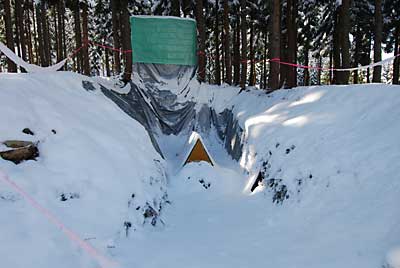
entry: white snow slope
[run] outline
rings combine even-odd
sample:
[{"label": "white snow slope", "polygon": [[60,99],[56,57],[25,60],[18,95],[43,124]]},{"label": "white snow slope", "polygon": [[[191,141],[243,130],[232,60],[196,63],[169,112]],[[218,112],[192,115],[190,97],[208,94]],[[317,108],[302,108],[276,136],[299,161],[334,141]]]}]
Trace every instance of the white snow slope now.
[{"label": "white snow slope", "polygon": [[[308,87],[277,91],[269,95],[253,90],[239,94],[236,88],[193,84],[188,95],[199,103],[207,103],[219,111],[231,106],[244,131],[243,157],[238,163],[230,159],[214,136],[203,137],[217,165],[212,167],[205,163],[191,163],[179,170],[175,170],[183,137],[164,137],[163,149],[168,151],[165,165],[170,172],[168,188],[169,203],[161,216],[163,224],[155,226],[135,224],[136,232],[116,234],[128,216],[131,221],[140,216],[129,210],[126,203],[133,187],[136,193],[146,195],[142,200],[162,199],[162,193],[139,179],[158,172],[152,159],[157,157],[143,129],[121,112],[99,92],[77,91],[83,77],[61,72],[43,77],[36,75],[20,76],[5,75],[0,78],[0,140],[11,138],[27,138],[19,130],[30,126],[43,141],[40,146],[43,153],[37,162],[29,161],[19,165],[0,160],[0,168],[79,234],[119,266],[145,268],[155,267],[188,268],[197,267],[354,268],[400,267],[400,86],[374,85]],[[0,208],[1,239],[8,243],[0,243],[0,260],[5,267],[95,267],[90,256],[79,250],[6,185],[0,181]],[[249,189],[260,169],[265,175],[264,183],[251,194]],[[60,202],[58,194],[65,192],[80,192],[81,198]],[[272,200],[283,188],[285,192],[281,203]],[[48,134],[51,128],[60,130],[56,135]],[[139,166],[144,175],[136,175]]]},{"label": "white snow slope", "polygon": [[[148,203],[156,209],[164,198],[166,181],[163,171],[164,162],[155,151],[145,130],[141,125],[122,112],[114,103],[106,98],[100,91],[84,91],[81,81],[89,78],[66,72],[43,74],[0,74],[0,141],[12,139],[39,141],[40,157],[35,161],[27,161],[17,165],[0,158],[0,172],[7,174],[9,178],[23,189],[41,205],[57,217],[65,227],[71,229],[82,239],[92,245],[105,257],[110,258],[108,251],[118,239],[125,237],[124,222],[131,222],[132,228],[141,228],[143,220],[143,211]],[[16,268],[39,267],[98,267],[98,260],[83,250],[57,227],[12,188],[0,179],[0,267]],[[34,136],[26,135],[21,130],[28,127],[36,134]],[[52,133],[53,128],[57,134]]]}]

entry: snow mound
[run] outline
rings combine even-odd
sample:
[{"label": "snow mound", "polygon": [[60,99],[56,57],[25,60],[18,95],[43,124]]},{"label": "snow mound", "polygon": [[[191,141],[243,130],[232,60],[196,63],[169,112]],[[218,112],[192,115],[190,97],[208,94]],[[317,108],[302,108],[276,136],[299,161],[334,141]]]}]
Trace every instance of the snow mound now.
[{"label": "snow mound", "polygon": [[[19,165],[0,159],[0,170],[44,207],[50,211],[66,226],[105,255],[127,233],[141,227],[146,222],[158,225],[159,212],[166,201],[166,178],[163,159],[156,153],[144,128],[124,113],[97,88],[95,82],[90,90],[85,90],[83,84],[91,82],[90,78],[67,72],[58,72],[45,75],[33,74],[0,74],[0,141],[12,139],[39,141],[40,157],[35,161],[26,161]],[[25,200],[4,182],[0,182],[1,240],[7,242],[0,245],[1,266],[17,268],[28,267],[33,263],[38,267],[98,267],[91,257],[66,238],[60,230],[49,222]],[[35,134],[34,136],[23,134],[22,130],[28,126]]]}]

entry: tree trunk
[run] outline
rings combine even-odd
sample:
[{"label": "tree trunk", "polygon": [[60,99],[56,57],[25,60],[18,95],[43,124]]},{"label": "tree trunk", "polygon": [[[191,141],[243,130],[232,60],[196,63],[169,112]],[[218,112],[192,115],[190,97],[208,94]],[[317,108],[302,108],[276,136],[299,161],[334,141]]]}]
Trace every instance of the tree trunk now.
[{"label": "tree trunk", "polygon": [[189,17],[190,15],[191,9],[191,5],[190,0],[182,0],[182,9],[184,16],[185,17]]},{"label": "tree trunk", "polygon": [[41,16],[41,9],[40,7],[41,3],[37,4],[36,5],[36,21],[37,25],[38,37],[37,42],[38,40],[38,46],[40,65],[43,66],[45,65],[45,55],[44,48],[43,33]]},{"label": "tree trunk", "polygon": [[394,36],[395,39],[394,56],[397,56],[394,61],[393,66],[393,84],[399,84],[400,68],[400,55],[399,57],[400,51],[400,22],[398,22],[396,28]]},{"label": "tree trunk", "polygon": [[215,54],[215,72],[214,74],[215,84],[220,85],[221,83],[221,73],[220,54],[220,41],[219,22],[219,0],[216,0],[215,13],[215,25],[214,34]]},{"label": "tree trunk", "polygon": [[[82,41],[81,26],[80,11],[79,0],[74,0],[73,15],[74,13],[74,23],[75,39],[76,49],[78,49],[82,47]],[[82,51],[79,51],[76,56],[76,71],[80,73],[82,72],[83,68],[83,60]]]},{"label": "tree trunk", "polygon": [[62,60],[65,57],[63,49],[65,45],[63,41],[64,25],[64,11],[65,13],[64,6],[64,2],[65,1],[61,0],[57,3],[57,22],[58,27],[57,32],[57,44],[58,42],[57,51],[57,60],[58,62]]},{"label": "tree trunk", "polygon": [[249,40],[250,49],[249,53],[250,59],[250,69],[249,82],[249,86],[254,86],[255,84],[255,50],[254,45],[255,47],[254,40],[255,39],[254,36],[255,36],[254,29],[254,23],[253,18],[251,18],[250,23],[250,42]]},{"label": "tree trunk", "polygon": [[237,16],[236,19],[234,35],[235,42],[234,43],[234,56],[233,61],[234,59],[233,66],[233,74],[234,72],[233,79],[233,84],[237,86],[240,82],[240,26],[239,7],[236,11]]},{"label": "tree trunk", "polygon": [[31,8],[32,3],[29,1],[26,2],[26,7],[25,11],[26,15],[26,21],[24,30],[27,38],[28,54],[28,58],[30,63],[34,64],[33,51],[33,43],[31,29],[31,18],[30,14]]},{"label": "tree trunk", "polygon": [[[270,55],[272,59],[280,59],[280,34],[281,36],[280,27],[280,0],[273,0],[272,26],[272,39],[270,43]],[[270,68],[269,79],[268,83],[271,90],[275,90],[279,88],[279,80],[280,68],[280,64],[276,62],[270,62]]]},{"label": "tree trunk", "polygon": [[[360,61],[360,50],[362,39],[362,33],[360,27],[357,27],[355,37],[355,43],[354,62],[354,67],[357,67]],[[353,73],[353,82],[354,84],[358,84],[359,82],[359,74],[358,70],[355,70]]]},{"label": "tree trunk", "polygon": [[50,37],[48,24],[47,19],[47,14],[46,5],[43,0],[40,5],[41,9],[41,20],[42,30],[44,50],[44,57],[43,66],[49,66],[51,61],[50,44]]},{"label": "tree trunk", "polygon": [[[15,51],[13,32],[11,11],[10,0],[5,0],[4,3],[4,7],[5,11],[4,16],[6,35],[6,40],[7,46],[10,50]],[[14,62],[7,58],[8,73],[9,72],[16,72],[17,68]]]},{"label": "tree trunk", "polygon": [[[335,20],[333,36],[333,67],[339,69],[337,68],[341,68],[341,62],[340,45],[341,41],[340,40],[340,32],[339,34],[340,24],[339,15],[337,11],[335,13]],[[341,72],[335,71],[333,71],[332,83],[335,84],[340,84],[341,78]]]},{"label": "tree trunk", "polygon": [[[296,63],[297,43],[297,37],[296,39],[297,31],[297,26],[296,22],[297,12],[297,4],[296,0],[287,0],[287,17],[286,15],[287,23],[287,30],[288,44],[287,49],[288,53],[287,54],[287,58],[288,62],[292,63]],[[297,83],[296,79],[297,73],[297,67],[287,66],[287,87],[290,88],[295,87]]]},{"label": "tree trunk", "polygon": [[197,28],[199,35],[199,51],[198,60],[199,58],[198,67],[198,77],[199,81],[203,82],[205,81],[206,73],[206,58],[205,51],[206,45],[205,43],[206,39],[205,28],[205,24],[203,10],[203,0],[197,0],[196,3],[196,10]]},{"label": "tree trunk", "polygon": [[317,84],[320,85],[321,85],[321,77],[322,59],[321,53],[322,52],[318,51],[318,66],[319,68],[317,72]]},{"label": "tree trunk", "polygon": [[224,34],[225,40],[224,44],[225,50],[225,64],[226,74],[225,81],[228,85],[232,84],[232,68],[231,59],[230,38],[230,32],[229,9],[228,0],[223,0],[223,16]]},{"label": "tree trunk", "polygon": [[267,87],[267,59],[268,55],[267,53],[268,39],[267,41],[268,36],[268,32],[269,31],[265,30],[264,37],[264,45],[263,62],[263,87],[261,88],[266,89]]},{"label": "tree trunk", "polygon": [[[67,53],[66,33],[65,20],[65,1],[62,1],[62,8],[61,6],[62,14],[62,21],[61,19],[62,24],[61,27],[62,31],[62,35],[63,51],[63,56],[66,57],[68,56]],[[63,69],[66,70],[66,66],[64,65]]]},{"label": "tree trunk", "polygon": [[[366,38],[368,38],[368,50],[367,61],[364,63],[368,65],[371,63],[371,46],[372,42],[371,38],[372,39],[370,35]],[[370,68],[367,68],[367,83],[368,83],[372,82],[370,80],[370,70],[371,72]]]},{"label": "tree trunk", "polygon": [[35,64],[39,65],[40,63],[40,51],[38,41],[37,20],[36,7],[36,6],[35,2],[32,0],[32,16],[33,20],[32,25],[33,23],[33,29],[34,49],[36,57],[35,58]]},{"label": "tree trunk", "polygon": [[[83,42],[84,44],[88,44],[88,5],[85,1],[81,3],[82,7],[82,30]],[[90,75],[89,53],[88,49],[88,45],[87,45],[82,49],[83,69],[83,74],[86,75]]]},{"label": "tree trunk", "polygon": [[[108,77],[111,75],[110,70],[109,58],[108,49],[105,49],[105,61],[104,59],[105,63],[106,75]],[[106,40],[104,40],[104,43],[106,43]]]},{"label": "tree trunk", "polygon": [[241,26],[241,46],[242,44],[241,53],[241,74],[240,85],[241,89],[245,89],[246,88],[247,72],[247,24],[246,17],[247,13],[246,6],[246,0],[240,0],[241,10],[241,20],[240,18]]},{"label": "tree trunk", "polygon": [[[18,3],[18,8],[15,8],[14,6],[14,22],[15,36],[14,34],[16,49],[17,55],[22,58],[21,51],[20,40],[19,27],[19,23],[20,17],[17,15],[18,9],[22,8],[20,7],[21,3]],[[22,70],[21,66],[20,68],[19,66],[20,70]],[[15,7],[15,2],[14,5]]]},{"label": "tree trunk", "polygon": [[56,3],[53,7],[53,16],[54,32],[55,41],[56,59],[57,63],[58,61],[61,57],[59,53],[59,48],[58,50],[60,43],[59,45],[58,32],[58,25],[57,20],[58,14],[57,9],[57,5]]},{"label": "tree trunk", "polygon": [[[307,40],[304,47],[304,65],[307,66],[309,65],[309,41]],[[304,86],[309,86],[310,84],[310,76],[309,69],[305,68],[304,71],[304,76],[303,78],[304,82]]]},{"label": "tree trunk", "polygon": [[[171,6],[171,13],[170,15],[178,17],[180,17],[180,5],[179,0],[170,0]],[[121,0],[123,1],[125,0]]]},{"label": "tree trunk", "polygon": [[[222,57],[221,64],[221,80],[224,81],[225,81],[225,63],[224,58],[225,60],[225,47],[226,46],[222,45],[221,48],[221,59]],[[222,44],[225,44],[224,43],[224,38],[225,40],[224,33],[222,30],[221,35]]]},{"label": "tree trunk", "polygon": [[[280,46],[280,57],[281,61],[288,62],[288,58],[287,57],[288,53],[287,44],[288,32],[286,31],[281,31]],[[284,64],[280,65],[280,71],[279,69],[280,77],[279,88],[283,88],[281,87],[287,88],[287,75],[289,67],[288,65]],[[286,25],[281,25],[281,29],[287,29]],[[286,20],[282,22],[286,23]],[[282,14],[282,9],[281,12]]]},{"label": "tree trunk", "polygon": [[[350,66],[350,42],[349,38],[350,30],[350,1],[352,0],[342,0],[342,4],[340,12],[341,26],[342,33],[341,44],[342,68],[349,68]],[[344,71],[346,72],[342,72],[341,80],[341,84],[348,84],[350,72],[348,71]]]},{"label": "tree trunk", "polygon": [[332,70],[334,63],[333,64],[334,59],[333,61],[334,56],[333,58],[334,51],[333,46],[331,50],[330,48],[329,57],[329,84],[333,84],[333,82],[334,72]]},{"label": "tree trunk", "polygon": [[[130,28],[130,15],[128,9],[128,1],[126,0],[122,0],[121,3],[121,18],[120,16],[121,21],[121,25],[123,29],[121,30],[122,36],[122,42],[123,50],[128,51],[126,50],[131,50]],[[123,81],[127,83],[127,82],[131,81],[132,69],[132,53],[125,53],[124,56],[125,69],[124,70]]]},{"label": "tree trunk", "polygon": [[[382,34],[383,30],[382,11],[382,0],[375,0],[375,5],[374,26],[374,63],[378,62],[382,60]],[[372,81],[376,83],[380,83],[381,81],[382,66],[375,66],[373,70],[373,79]]]},{"label": "tree trunk", "polygon": [[[120,7],[119,9],[119,1],[117,0],[111,0],[112,16],[112,22],[113,38],[114,48],[119,49],[120,49],[120,38],[119,31],[120,27],[119,14]],[[119,74],[121,71],[120,53],[119,51],[115,51],[113,52],[114,56],[114,63],[113,67],[114,71],[114,74]]]},{"label": "tree trunk", "polygon": [[21,0],[15,0],[15,9],[16,17],[18,17],[18,20],[16,20],[17,25],[15,26],[18,30],[20,43],[21,51],[21,56],[24,61],[28,60],[27,59],[26,42],[25,32],[24,21],[25,16],[23,11],[25,6],[22,2]]}]

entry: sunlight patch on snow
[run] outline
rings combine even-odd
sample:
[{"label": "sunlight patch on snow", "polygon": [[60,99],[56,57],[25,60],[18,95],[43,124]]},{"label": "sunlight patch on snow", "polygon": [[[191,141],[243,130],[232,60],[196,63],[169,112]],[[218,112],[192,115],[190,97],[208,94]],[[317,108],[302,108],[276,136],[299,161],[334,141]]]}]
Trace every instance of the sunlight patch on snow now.
[{"label": "sunlight patch on snow", "polygon": [[243,151],[243,154],[240,160],[240,166],[244,171],[248,166],[252,166],[254,165],[256,160],[254,156],[256,152],[254,146],[252,145],[248,145],[248,149]]},{"label": "sunlight patch on snow", "polygon": [[301,127],[305,125],[305,124],[309,122],[309,121],[308,117],[304,116],[300,116],[289,119],[283,122],[282,125],[286,126],[290,126]]},{"label": "sunlight patch on snow", "polygon": [[387,264],[388,264],[390,268],[400,268],[400,247],[397,247],[389,252],[387,256]]},{"label": "sunlight patch on snow", "polygon": [[279,114],[271,114],[273,115],[267,114],[263,114],[261,115],[252,117],[245,121],[245,127],[246,133],[249,133],[249,130],[251,126],[253,130],[252,132],[252,136],[255,137],[259,136],[260,132],[263,128],[263,125],[266,124],[271,123],[278,120],[280,116]]},{"label": "sunlight patch on snow", "polygon": [[319,100],[325,93],[326,92],[320,91],[316,91],[318,92],[314,92],[307,95],[301,99],[290,104],[289,107],[294,107],[300,105],[314,102]]}]

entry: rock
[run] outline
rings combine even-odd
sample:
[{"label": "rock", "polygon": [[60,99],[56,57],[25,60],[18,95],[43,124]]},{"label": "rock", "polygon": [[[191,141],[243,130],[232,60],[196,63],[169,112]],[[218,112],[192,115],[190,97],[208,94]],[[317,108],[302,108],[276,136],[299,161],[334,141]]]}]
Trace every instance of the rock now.
[{"label": "rock", "polygon": [[20,148],[34,145],[34,143],[29,141],[10,140],[4,142],[2,143],[8,147],[13,148]]},{"label": "rock", "polygon": [[37,147],[34,143],[27,141],[25,141],[9,140],[2,143],[8,147],[13,148],[13,149],[5,151],[0,152],[0,157],[6,160],[11,161],[16,164],[18,164],[26,160],[36,160],[36,159],[39,155],[39,151]]},{"label": "rock", "polygon": [[88,91],[95,91],[96,89],[92,82],[88,81],[82,81],[82,85],[85,90]]},{"label": "rock", "polygon": [[34,135],[34,132],[32,131],[28,128],[24,128],[22,131],[24,133],[28,135]]}]

